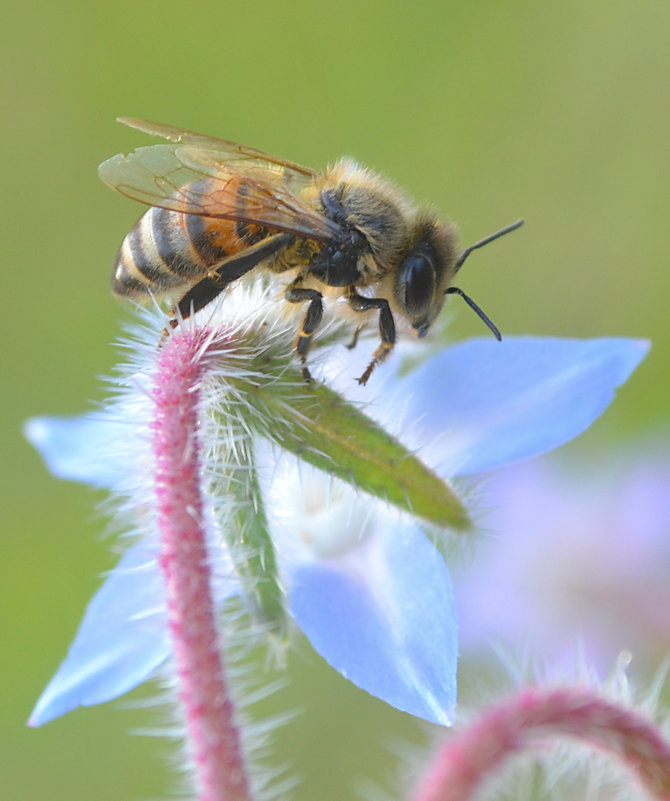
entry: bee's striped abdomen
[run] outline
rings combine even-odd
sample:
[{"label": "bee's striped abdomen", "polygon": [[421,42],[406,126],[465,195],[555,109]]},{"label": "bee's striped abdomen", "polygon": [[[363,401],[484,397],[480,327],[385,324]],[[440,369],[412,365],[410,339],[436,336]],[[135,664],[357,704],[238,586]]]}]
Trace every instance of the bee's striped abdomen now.
[{"label": "bee's striped abdomen", "polygon": [[[257,238],[263,238],[264,232],[258,226],[242,225],[234,221],[178,212],[152,206],[125,238],[117,257],[112,277],[112,286],[115,294],[128,297],[139,297],[150,293],[158,297],[177,293],[192,286],[226,258],[244,250]],[[192,186],[200,192],[206,192],[208,182],[204,181]],[[243,182],[237,188],[239,200],[243,203]]]}]

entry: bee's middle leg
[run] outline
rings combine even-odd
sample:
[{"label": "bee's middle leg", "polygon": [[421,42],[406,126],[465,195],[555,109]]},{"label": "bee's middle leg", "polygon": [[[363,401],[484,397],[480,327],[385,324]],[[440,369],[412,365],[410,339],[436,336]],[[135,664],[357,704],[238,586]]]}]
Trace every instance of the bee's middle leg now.
[{"label": "bee's middle leg", "polygon": [[369,298],[358,294],[352,290],[348,296],[348,302],[351,308],[355,311],[363,312],[372,309],[379,309],[379,330],[381,341],[379,347],[375,350],[371,361],[364,372],[357,380],[361,385],[365,385],[376,366],[382,363],[387,357],[395,345],[396,339],[395,322],[388,301],[382,298]]},{"label": "bee's middle leg", "polygon": [[304,365],[303,370],[303,376],[307,382],[311,381],[311,375],[305,363],[312,340],[313,335],[321,323],[323,315],[323,307],[322,294],[316,290],[299,287],[298,282],[294,282],[285,290],[285,299],[292,303],[301,303],[310,301],[296,341],[295,349]]}]

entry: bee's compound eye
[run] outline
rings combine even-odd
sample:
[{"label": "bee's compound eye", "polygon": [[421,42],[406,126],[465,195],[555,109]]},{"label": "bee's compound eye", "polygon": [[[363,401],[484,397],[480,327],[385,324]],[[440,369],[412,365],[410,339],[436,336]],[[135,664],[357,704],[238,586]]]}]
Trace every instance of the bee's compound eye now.
[{"label": "bee's compound eye", "polygon": [[402,264],[398,274],[397,284],[405,310],[410,317],[415,318],[423,316],[427,314],[432,304],[435,288],[435,273],[433,265],[425,254],[413,252],[409,255]]}]

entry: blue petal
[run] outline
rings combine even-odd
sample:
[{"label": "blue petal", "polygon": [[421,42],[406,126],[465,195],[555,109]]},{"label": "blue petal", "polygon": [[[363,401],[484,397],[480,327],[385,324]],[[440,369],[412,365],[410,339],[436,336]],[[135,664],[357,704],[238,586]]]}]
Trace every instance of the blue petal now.
[{"label": "blue petal", "polygon": [[[79,706],[87,706],[105,702],[124,694],[148,679],[173,652],[168,629],[163,577],[156,565],[158,546],[147,537],[129,549],[90,602],[74,641],[65,659],[41,696],[29,721],[31,726],[39,726]],[[213,537],[209,544],[214,600],[217,606],[240,589],[232,576],[226,553],[215,545]]]},{"label": "blue petal", "polygon": [[405,390],[413,393],[407,408],[407,420],[418,420],[415,427],[419,442],[431,444],[421,453],[428,461],[438,465],[445,475],[465,475],[493,469],[546,452],[570,440],[586,429],[606,408],[614,397],[614,390],[625,382],[649,350],[649,343],[643,340],[612,338],[580,340],[522,337],[510,337],[499,343],[490,339],[476,339],[449,348],[404,378]]},{"label": "blue petal", "polygon": [[123,694],[147,679],[170,654],[163,586],[160,574],[156,568],[156,546],[143,541],[127,551],[117,566],[90,602],[75,639],[66,658],[38,701],[29,722],[33,726],[38,726],[75,708],[104,702]]},{"label": "blue petal", "polygon": [[109,458],[118,448],[119,440],[125,440],[126,433],[122,425],[111,419],[105,419],[102,413],[98,415],[90,414],[74,417],[39,417],[28,420],[24,426],[24,434],[41,455],[50,471],[57,477],[89,484],[98,487],[110,488],[126,476],[129,461],[122,458]]},{"label": "blue petal", "polygon": [[398,525],[387,534],[359,547],[347,557],[296,566],[291,571],[290,603],[293,615],[315,648],[332,666],[358,686],[403,711],[441,725],[449,725],[456,703],[457,630],[451,581],[444,562],[432,544],[420,530]]}]

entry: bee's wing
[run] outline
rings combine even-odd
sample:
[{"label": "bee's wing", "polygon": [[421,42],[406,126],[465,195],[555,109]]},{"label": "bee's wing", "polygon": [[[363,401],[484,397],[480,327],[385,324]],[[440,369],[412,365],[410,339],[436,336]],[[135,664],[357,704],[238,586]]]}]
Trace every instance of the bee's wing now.
[{"label": "bee's wing", "polygon": [[[168,126],[152,125],[151,130],[172,139],[181,137],[183,143],[142,147],[127,155],[120,154],[102,163],[98,171],[102,180],[122,194],[145,203],[183,213],[244,222],[296,234],[301,237],[327,241],[339,239],[343,233],[341,227],[323,215],[295,193],[311,182],[316,175],[310,171],[300,173],[291,165],[236,145],[197,134],[181,132]],[[243,202],[238,192],[243,184]]]},{"label": "bee's wing", "polygon": [[296,179],[308,183],[317,178],[318,173],[310,168],[277,157],[260,150],[233,142],[161,123],[157,123],[139,119],[126,117],[119,117],[118,121],[128,126],[148,134],[162,137],[175,143],[185,145],[217,154],[222,161],[252,160],[260,163],[277,165],[283,168],[285,173],[295,173]]}]

